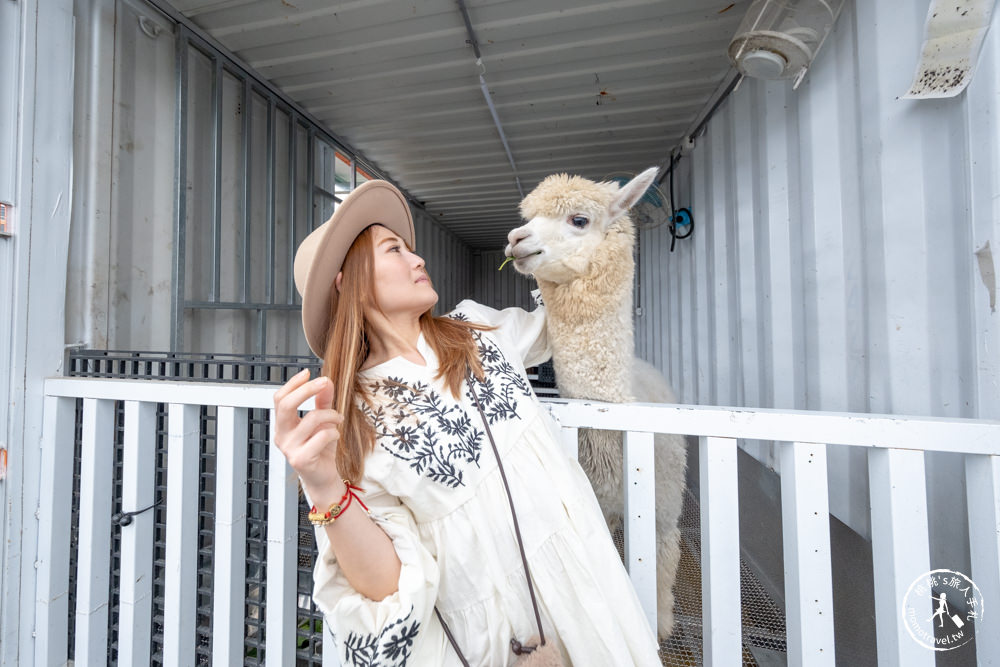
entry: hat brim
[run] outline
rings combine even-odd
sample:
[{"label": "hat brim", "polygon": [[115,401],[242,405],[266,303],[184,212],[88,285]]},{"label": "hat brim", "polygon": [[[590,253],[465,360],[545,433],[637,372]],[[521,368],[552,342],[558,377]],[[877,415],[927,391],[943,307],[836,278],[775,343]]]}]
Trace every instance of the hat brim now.
[{"label": "hat brim", "polygon": [[294,263],[295,282],[302,299],[302,323],[307,343],[316,356],[322,358],[325,351],[330,319],[330,291],[337,275],[341,270],[346,254],[356,238],[364,229],[373,224],[383,225],[395,233],[413,250],[415,241],[414,227],[410,209],[403,194],[389,182],[381,180],[370,180],[358,187],[347,196],[329,219],[306,237],[297,250]]}]

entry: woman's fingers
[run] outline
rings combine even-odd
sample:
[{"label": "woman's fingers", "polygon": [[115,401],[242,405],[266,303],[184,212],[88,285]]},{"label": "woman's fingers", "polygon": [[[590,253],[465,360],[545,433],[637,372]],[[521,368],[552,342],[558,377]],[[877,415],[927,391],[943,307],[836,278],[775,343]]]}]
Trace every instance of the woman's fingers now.
[{"label": "woman's fingers", "polygon": [[279,436],[293,429],[299,423],[298,412],[300,407],[305,401],[314,396],[330,384],[326,377],[320,377],[307,382],[298,381],[298,376],[285,384],[279,392],[288,388],[280,397],[277,392],[275,396],[276,428]]},{"label": "woman's fingers", "polygon": [[[320,488],[339,479],[333,458],[340,435],[340,427],[344,421],[341,414],[329,407],[332,400],[332,383],[324,376],[309,381],[307,372],[302,372],[290,379],[274,394],[275,414],[275,444],[284,455],[291,466],[306,484],[308,479],[310,487],[318,484]],[[302,403],[315,396],[316,407],[299,419],[299,409]]]},{"label": "woman's fingers", "polygon": [[274,397],[274,403],[276,408],[281,400],[290,392],[301,385],[308,380],[308,369],[304,369],[290,378],[286,383],[275,392]]},{"label": "woman's fingers", "polygon": [[324,465],[327,461],[324,457],[330,447],[339,441],[339,430],[332,426],[316,430],[302,445],[291,452],[286,453],[286,457],[290,466],[304,479],[311,479],[316,474],[332,474],[332,479],[338,479],[335,466]]},{"label": "woman's fingers", "polygon": [[304,443],[316,431],[320,429],[331,428],[337,429],[339,434],[339,428],[343,423],[343,417],[337,412],[331,409],[325,410],[313,410],[309,412],[302,418],[297,426],[287,434],[285,439],[291,443]]}]

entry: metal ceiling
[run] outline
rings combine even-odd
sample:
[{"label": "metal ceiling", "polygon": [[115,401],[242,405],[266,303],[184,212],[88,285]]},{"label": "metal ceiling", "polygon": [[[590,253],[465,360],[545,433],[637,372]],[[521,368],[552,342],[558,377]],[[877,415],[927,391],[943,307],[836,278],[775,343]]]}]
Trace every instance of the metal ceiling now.
[{"label": "metal ceiling", "polygon": [[729,71],[726,47],[746,9],[749,0],[630,0],[582,2],[569,0],[469,0],[465,3],[482,58],[479,66],[457,0],[356,0],[348,3],[325,0],[172,0],[173,7],[273,83],[407,190],[428,212],[474,248],[494,249],[505,245],[507,231],[519,224],[519,194],[514,172],[479,83],[483,75],[525,193],[549,173],[566,171],[600,179],[667,162],[669,152],[691,127]]}]

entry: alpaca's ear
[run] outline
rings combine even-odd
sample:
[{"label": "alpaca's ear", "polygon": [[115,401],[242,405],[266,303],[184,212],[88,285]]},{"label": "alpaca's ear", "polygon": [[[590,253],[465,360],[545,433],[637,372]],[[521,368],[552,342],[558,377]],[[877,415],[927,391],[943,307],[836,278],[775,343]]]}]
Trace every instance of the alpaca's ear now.
[{"label": "alpaca's ear", "polygon": [[625,213],[639,201],[653,182],[659,170],[659,167],[651,167],[642,172],[625,185],[620,188],[615,198],[610,205],[607,218],[609,223],[615,220]]}]

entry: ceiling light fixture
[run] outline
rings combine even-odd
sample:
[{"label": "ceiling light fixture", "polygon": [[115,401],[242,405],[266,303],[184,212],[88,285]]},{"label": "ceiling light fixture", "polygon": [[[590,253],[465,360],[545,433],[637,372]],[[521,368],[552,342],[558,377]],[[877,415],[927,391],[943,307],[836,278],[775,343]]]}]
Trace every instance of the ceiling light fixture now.
[{"label": "ceiling light fixture", "polygon": [[744,75],[764,79],[794,79],[793,89],[798,86],[832,28],[845,0],[753,0],[728,48],[729,57],[734,66]]}]

